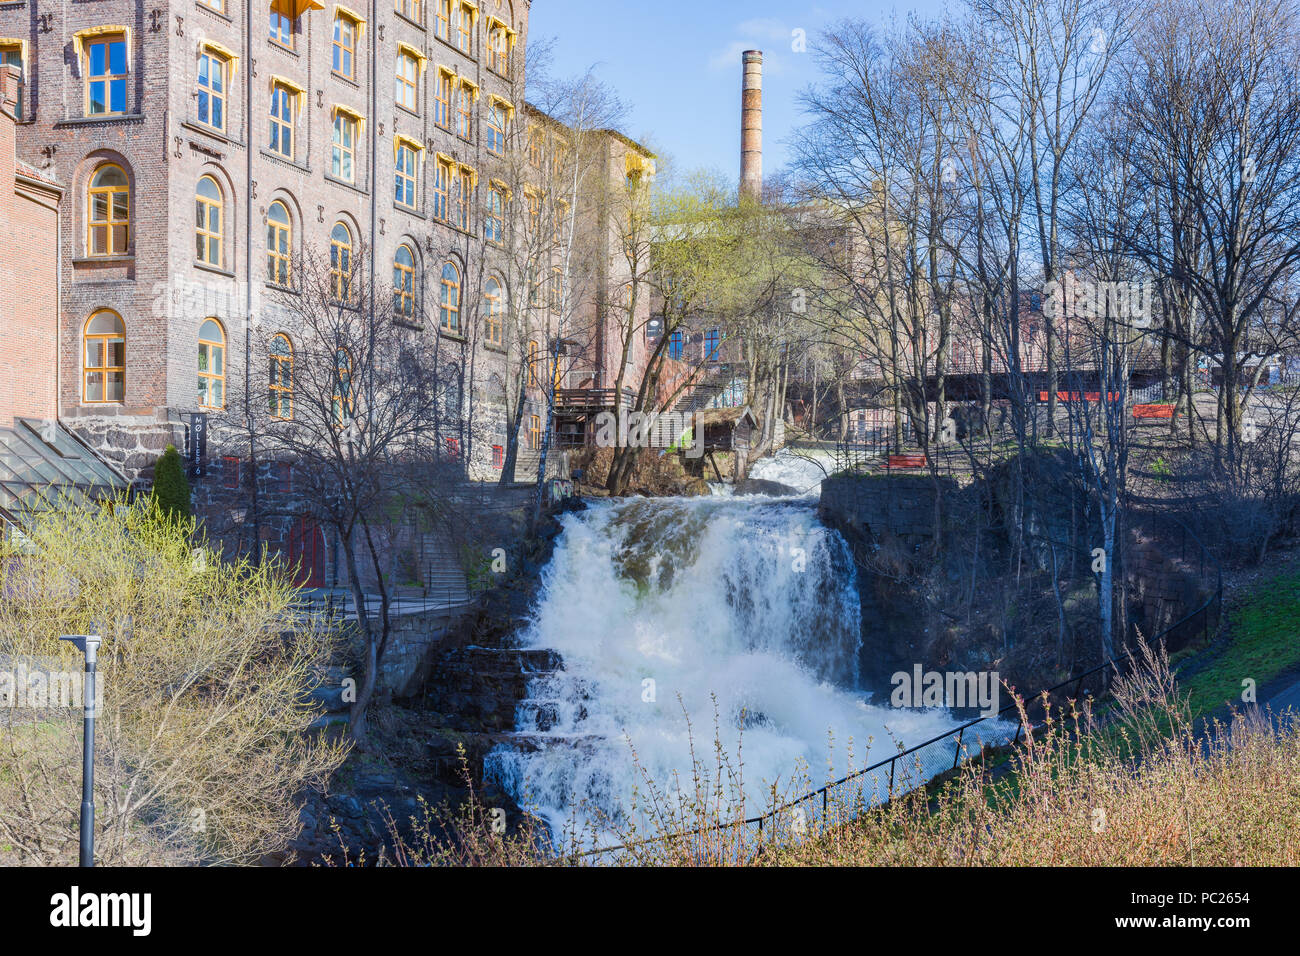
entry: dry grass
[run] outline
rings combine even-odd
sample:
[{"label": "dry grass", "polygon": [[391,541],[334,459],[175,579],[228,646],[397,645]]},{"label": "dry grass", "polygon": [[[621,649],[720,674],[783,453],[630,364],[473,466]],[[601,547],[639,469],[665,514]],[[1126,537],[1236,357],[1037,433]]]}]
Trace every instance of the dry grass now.
[{"label": "dry grass", "polygon": [[1222,866],[1297,865],[1300,855],[1300,721],[1289,718],[1276,726],[1260,714],[1242,715],[1204,735],[1195,731],[1187,699],[1179,693],[1164,653],[1144,648],[1142,666],[1114,682],[1114,702],[1106,726],[1098,726],[1087,703],[1064,714],[1053,710],[1042,730],[1016,747],[1009,774],[997,774],[981,760],[970,761],[949,781],[920,789],[873,810],[830,803],[829,820],[853,820],[831,826],[789,808],[784,798],[773,793],[770,806],[781,808],[761,839],[752,827],[736,826],[746,809],[737,799],[742,761],[717,747],[707,763],[697,756],[686,788],[674,785],[671,800],[643,774],[640,813],[605,822],[629,848],[618,855],[576,856],[577,832],[567,832],[556,851],[539,825],[530,822],[510,836],[492,832],[488,812],[473,804],[455,814],[426,812],[418,850],[399,838],[384,862],[453,865],[636,865],[659,866],[738,865],[821,866]]}]

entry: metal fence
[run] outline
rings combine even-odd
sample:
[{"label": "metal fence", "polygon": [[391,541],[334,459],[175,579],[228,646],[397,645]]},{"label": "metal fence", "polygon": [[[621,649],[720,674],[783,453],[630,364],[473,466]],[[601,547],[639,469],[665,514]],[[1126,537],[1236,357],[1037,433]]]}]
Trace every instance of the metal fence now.
[{"label": "metal fence", "polygon": [[[440,589],[400,589],[388,598],[390,618],[441,611],[453,612],[470,606],[475,600],[464,588]],[[343,589],[314,589],[299,592],[298,598],[290,605],[290,615],[296,618],[318,617],[333,621],[358,620],[356,601],[350,591]],[[379,619],[384,609],[381,595],[366,592],[362,599],[361,610],[368,619]]]},{"label": "metal fence", "polygon": [[[695,839],[715,857],[720,842],[732,842],[737,856],[755,844],[780,846],[800,839],[813,825],[832,826],[849,821],[869,809],[878,808],[937,777],[958,768],[963,761],[989,748],[1016,744],[1025,733],[1038,727],[1047,707],[1101,689],[1103,674],[1121,674],[1135,662],[1135,650],[1130,650],[1036,694],[1001,708],[995,716],[977,718],[847,775],[759,816],[675,835],[671,839]],[[1148,639],[1151,647],[1161,646],[1176,635],[1181,642],[1198,635],[1208,639],[1218,628],[1222,604],[1222,574],[1218,562],[1194,533],[1179,519],[1167,516],[1146,516],[1147,530],[1167,545],[1166,557],[1177,557],[1189,571],[1197,566],[1203,582],[1213,586],[1203,604]],[[627,854],[666,838],[658,837],[635,843],[598,848],[573,855],[579,859],[599,859],[620,853]]]}]

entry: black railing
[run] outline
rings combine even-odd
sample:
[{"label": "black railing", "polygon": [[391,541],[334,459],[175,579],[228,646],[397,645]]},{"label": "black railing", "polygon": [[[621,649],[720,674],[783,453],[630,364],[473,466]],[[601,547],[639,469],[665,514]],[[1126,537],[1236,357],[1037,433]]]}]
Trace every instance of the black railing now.
[{"label": "black railing", "polygon": [[[1055,695],[1070,688],[1067,699],[1080,700],[1080,694],[1094,690],[1085,683],[1107,672],[1119,673],[1134,660],[1136,651],[1130,650],[1022,701],[1011,702],[992,716],[975,719],[818,788],[761,815],[739,821],[572,854],[572,858],[585,859],[629,851],[674,839],[710,836],[744,828],[735,841],[738,850],[744,849],[746,833],[762,842],[776,842],[784,836],[800,836],[809,823],[819,819],[824,823],[845,823],[867,809],[882,807],[893,799],[927,783],[937,775],[958,769],[964,755],[981,754],[985,748],[1017,744],[1027,728],[1031,732],[1037,725],[1032,715],[1034,709],[1045,710]],[[1168,544],[1173,544],[1169,532],[1177,531],[1179,559],[1190,571],[1189,544],[1194,547],[1202,581],[1212,580],[1213,590],[1200,606],[1153,636],[1148,643],[1154,648],[1176,633],[1183,641],[1198,634],[1208,640],[1218,627],[1222,604],[1222,575],[1218,562],[1189,528],[1178,519],[1158,516],[1153,519],[1157,526],[1169,522],[1173,527],[1148,529]],[[1015,719],[1014,734],[1005,725],[1008,715]],[[831,819],[832,808],[840,812],[839,818]],[[980,744],[972,751],[968,738]]]},{"label": "black railing", "polygon": [[[418,614],[426,614],[439,611],[456,611],[473,604],[474,598],[467,588],[448,587],[443,588],[397,589],[389,598],[389,619]],[[356,603],[350,591],[342,589],[314,589],[301,591],[289,609],[291,615],[303,617],[322,617],[332,621],[356,619]],[[383,601],[379,594],[365,593],[362,600],[362,610],[367,618],[379,618],[383,611]]]}]

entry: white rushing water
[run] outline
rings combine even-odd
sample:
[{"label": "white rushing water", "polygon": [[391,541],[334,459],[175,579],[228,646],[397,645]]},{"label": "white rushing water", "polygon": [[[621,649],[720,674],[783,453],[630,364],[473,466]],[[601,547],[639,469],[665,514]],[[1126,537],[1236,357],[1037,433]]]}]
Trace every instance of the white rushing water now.
[{"label": "white rushing water", "polygon": [[753,463],[749,471],[749,478],[778,482],[793,489],[801,495],[817,494],[824,479],[835,470],[834,454],[829,451],[814,449],[798,449],[786,448],[780,450],[773,456],[760,459]]},{"label": "white rushing water", "polygon": [[720,743],[734,762],[743,731],[744,789],[748,816],[766,810],[771,787],[801,793],[800,771],[816,786],[895,752],[895,742],[918,743],[958,723],[947,712],[901,710],[874,704],[858,686],[860,618],[854,571],[844,540],[817,522],[814,504],[806,499],[711,498],[599,502],[583,513],[566,516],[532,624],[521,638],[526,646],[559,650],[566,670],[535,680],[518,712],[518,731],[542,746],[531,752],[503,746],[489,758],[488,771],[522,804],[539,810],[558,833],[574,811],[580,821],[619,814],[631,806],[634,787],[645,793],[647,781],[671,794],[675,771],[689,788],[693,761],[684,710],[693,724],[695,752],[709,773],[714,772],[715,700]]}]

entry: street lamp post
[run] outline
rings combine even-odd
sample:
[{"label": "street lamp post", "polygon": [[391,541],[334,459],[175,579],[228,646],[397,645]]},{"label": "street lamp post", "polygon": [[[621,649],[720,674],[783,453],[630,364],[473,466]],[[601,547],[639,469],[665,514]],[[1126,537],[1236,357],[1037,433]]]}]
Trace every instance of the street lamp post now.
[{"label": "street lamp post", "polygon": [[64,635],[59,639],[71,642],[83,652],[85,663],[83,689],[83,782],[80,815],[80,867],[94,867],[94,812],[93,793],[94,771],[94,726],[96,714],[96,674],[97,650],[102,637],[91,635]]}]

